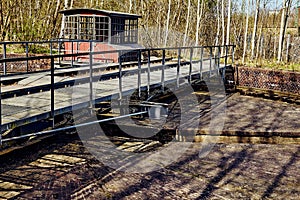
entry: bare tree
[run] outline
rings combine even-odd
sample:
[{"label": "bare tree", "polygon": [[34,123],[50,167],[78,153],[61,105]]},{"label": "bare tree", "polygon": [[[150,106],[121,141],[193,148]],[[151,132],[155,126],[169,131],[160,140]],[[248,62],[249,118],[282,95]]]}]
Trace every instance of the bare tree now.
[{"label": "bare tree", "polygon": [[[249,18],[249,9],[247,9],[246,20],[245,30],[244,39],[244,44],[243,51],[242,62],[244,65],[245,59],[245,58],[247,50],[247,40],[248,34]],[[247,7],[249,8],[250,6],[250,0],[248,0],[246,6]]]},{"label": "bare tree", "polygon": [[286,0],[283,2],[283,6],[281,20],[280,32],[278,48],[277,61],[278,62],[280,62],[282,59],[282,53],[284,40],[285,36],[285,32],[287,27],[287,22],[291,5],[292,1],[293,0]]},{"label": "bare tree", "polygon": [[187,14],[186,19],[185,33],[184,35],[183,46],[187,45],[186,44],[186,41],[188,33],[189,23],[190,14],[191,4],[191,0],[188,0]]},{"label": "bare tree", "polygon": [[201,3],[201,9],[200,6],[200,0],[198,0],[197,3],[197,21],[196,26],[195,41],[196,39],[195,44],[195,46],[198,46],[199,42],[199,37],[200,27],[201,29],[200,25],[200,21],[202,17],[204,6],[204,2],[206,1],[202,0]]},{"label": "bare tree", "polygon": [[[222,0],[222,4],[221,2],[222,6],[221,10],[222,22],[222,45],[225,45],[225,4],[224,0]],[[224,48],[222,48],[222,56],[224,53]]]},{"label": "bare tree", "polygon": [[227,28],[226,41],[226,45],[229,45],[230,41],[230,30],[231,16],[231,0],[229,0],[228,5],[228,13],[227,24]]},{"label": "bare tree", "polygon": [[253,28],[251,43],[251,59],[253,59],[255,55],[254,56],[255,52],[255,43],[257,31],[258,21],[259,17],[260,5],[260,0],[256,0],[256,5],[255,16]]},{"label": "bare tree", "polygon": [[[3,2],[2,0],[0,3],[0,11],[1,9],[0,16],[0,32],[3,33],[3,21],[4,15],[2,11],[3,9],[3,4],[2,6]],[[3,40],[4,39],[3,36],[2,34],[0,39]]]},{"label": "bare tree", "polygon": [[169,30],[170,17],[171,7],[171,0],[169,0],[168,7],[167,21],[166,21],[165,36],[164,47],[168,46],[167,45],[168,36],[169,32],[168,34]]},{"label": "bare tree", "polygon": [[133,6],[132,1],[133,0],[130,0],[129,3],[129,11],[127,12],[131,13],[132,9],[132,4]]},{"label": "bare tree", "polygon": [[[63,38],[64,36],[63,32],[65,23],[65,17],[63,14],[61,26],[61,30],[59,36],[59,38]],[[69,0],[64,0],[64,10],[68,9]]]},{"label": "bare tree", "polygon": [[217,31],[215,39],[215,46],[219,45],[219,41],[220,29],[220,0],[217,0],[217,6],[216,4],[217,8]]},{"label": "bare tree", "polygon": [[58,0],[57,1],[56,7],[54,15],[55,18],[53,24],[54,22],[54,27],[52,32],[52,36],[54,34],[56,23],[58,17],[58,13],[61,2],[62,1]]},{"label": "bare tree", "polygon": [[195,43],[195,46],[198,46],[199,34],[200,17],[200,0],[198,0],[197,3],[197,15],[196,13],[197,21],[196,26],[195,41],[196,39]]}]

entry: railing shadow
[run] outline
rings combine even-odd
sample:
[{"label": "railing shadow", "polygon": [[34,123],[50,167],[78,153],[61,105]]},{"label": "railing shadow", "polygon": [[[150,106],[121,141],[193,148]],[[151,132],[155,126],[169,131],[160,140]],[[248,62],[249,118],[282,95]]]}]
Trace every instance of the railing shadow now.
[{"label": "railing shadow", "polygon": [[[263,195],[262,194],[262,199],[264,199],[269,198],[277,187],[279,186],[281,179],[285,177],[288,169],[293,164],[298,161],[296,159],[298,156],[299,158],[300,151],[300,147],[298,147],[298,150],[292,154],[290,158],[288,163],[287,163],[283,166],[282,167],[280,172],[273,180],[273,181],[268,187],[265,191]],[[295,173],[297,173],[296,171]]]}]

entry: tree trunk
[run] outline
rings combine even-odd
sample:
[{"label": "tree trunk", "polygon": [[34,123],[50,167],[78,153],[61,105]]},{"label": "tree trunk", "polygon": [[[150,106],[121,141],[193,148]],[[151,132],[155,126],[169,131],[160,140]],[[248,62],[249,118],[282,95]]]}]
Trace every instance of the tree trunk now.
[{"label": "tree trunk", "polygon": [[273,54],[273,58],[275,61],[276,57],[276,53],[277,47],[276,49],[277,45],[277,36],[274,37],[274,43]]},{"label": "tree trunk", "polygon": [[[65,21],[65,17],[63,14],[61,25],[61,30],[59,36],[59,38],[63,38],[64,36]],[[64,10],[68,9],[68,6],[69,0],[65,0],[64,3]]]},{"label": "tree trunk", "polygon": [[255,42],[257,30],[258,20],[259,16],[260,4],[260,0],[256,0],[256,6],[255,17],[253,29],[252,35],[251,46],[251,59],[253,59],[255,55],[254,56],[255,52]]},{"label": "tree trunk", "polygon": [[244,42],[243,53],[242,62],[244,65],[247,49],[247,41],[248,43],[247,38],[248,33],[249,19],[249,15],[250,4],[250,0],[248,0],[247,6],[245,7],[249,7],[249,9],[247,9],[246,22],[245,29]]},{"label": "tree trunk", "polygon": [[[156,32],[158,32],[157,35],[156,43],[156,47],[159,46],[161,46],[163,44],[162,37],[161,22],[162,18],[160,12],[161,14],[161,10],[157,13],[159,13],[157,16],[158,31]],[[154,33],[153,33],[154,35],[156,34]]]},{"label": "tree trunk", "polygon": [[288,34],[286,48],[286,62],[289,62],[289,55],[290,41],[291,36],[292,35]]},{"label": "tree trunk", "polygon": [[278,47],[277,58],[277,62],[280,62],[281,61],[282,53],[282,49],[284,37],[284,20],[285,12],[285,8],[283,8],[282,11],[281,20],[280,33]]},{"label": "tree trunk", "polygon": [[[220,0],[217,0],[217,31],[215,39],[215,46],[219,45],[219,41],[220,29],[220,10],[219,5],[220,7]],[[216,52],[215,53],[216,55]]]},{"label": "tree trunk", "polygon": [[131,13],[132,9],[132,0],[130,0],[129,3],[129,11],[127,12]]},{"label": "tree trunk", "polygon": [[0,11],[1,9],[0,16],[0,30],[1,36],[0,40],[4,41],[2,40],[4,40],[3,29],[4,25],[3,21],[4,17],[3,10],[3,1],[1,1],[0,4]]},{"label": "tree trunk", "polygon": [[[103,8],[104,4],[104,0],[101,0],[100,3],[100,8]],[[73,1],[74,0],[72,0],[72,1]]]},{"label": "tree trunk", "polygon": [[257,45],[256,52],[256,57],[254,58],[258,59],[260,55],[259,56],[260,52],[261,42],[262,34],[263,24],[262,22],[259,32],[259,36],[258,37],[257,43],[256,47]]},{"label": "tree trunk", "polygon": [[197,21],[196,26],[195,41],[195,46],[198,46],[199,35],[199,31],[200,17],[200,0],[198,0],[197,3]]},{"label": "tree trunk", "polygon": [[58,13],[61,1],[59,0],[57,0],[57,3],[56,8],[54,14],[54,19],[53,19],[55,23],[57,21]]},{"label": "tree trunk", "polygon": [[55,33],[58,20],[58,13],[61,2],[61,0],[57,0],[57,3],[56,8],[54,12],[54,13],[53,17],[54,16],[52,20],[53,20],[53,25],[51,33],[52,37],[54,36],[55,38],[57,35]]},{"label": "tree trunk", "polygon": [[176,10],[178,11],[178,15],[177,13],[174,13],[173,19],[170,21],[174,23],[171,24],[171,27],[175,27],[173,26],[177,27],[180,22],[179,18],[180,20],[181,11],[180,6],[181,8],[181,4],[180,0],[178,0],[177,9]]},{"label": "tree trunk", "polygon": [[206,1],[202,0],[201,3],[201,9],[200,6],[200,0],[198,0],[197,11],[197,18],[196,33],[196,41],[195,46],[198,46],[199,42],[199,33],[201,28],[200,26],[200,24],[201,26],[200,21],[202,17],[204,6],[204,2]]},{"label": "tree trunk", "polygon": [[[224,47],[225,43],[225,2],[226,1],[222,0],[221,4],[222,4],[221,10],[222,26],[222,44]],[[222,48],[221,54],[224,55],[224,50],[226,49]]]},{"label": "tree trunk", "polygon": [[186,21],[185,32],[184,36],[183,45],[184,47],[186,45],[186,41],[188,33],[189,23],[190,14],[191,0],[188,0],[188,6]]},{"label": "tree trunk", "polygon": [[287,27],[287,23],[289,12],[291,5],[291,0],[285,0],[283,4],[283,6],[284,6],[282,10],[281,23],[280,32],[278,48],[277,61],[278,62],[280,62],[282,59],[283,44],[284,42],[285,32]]},{"label": "tree trunk", "polygon": [[[9,40],[9,34],[10,34],[12,33],[8,33],[11,31],[9,27],[10,27],[11,23],[10,24],[12,12],[8,12],[6,17],[4,21],[4,26],[3,28],[4,32],[3,36],[4,34],[4,40],[8,40],[7,39]],[[7,7],[8,10],[11,10],[13,6],[13,4],[12,6],[10,1],[9,0]]]},{"label": "tree trunk", "polygon": [[169,32],[168,34],[169,28],[170,17],[171,7],[171,0],[169,0],[168,8],[167,21],[166,21],[165,36],[164,47],[168,46],[167,45],[168,36]]},{"label": "tree trunk", "polygon": [[226,41],[226,45],[229,45],[230,43],[230,30],[231,16],[231,0],[229,0],[228,5],[228,15],[227,28]]}]

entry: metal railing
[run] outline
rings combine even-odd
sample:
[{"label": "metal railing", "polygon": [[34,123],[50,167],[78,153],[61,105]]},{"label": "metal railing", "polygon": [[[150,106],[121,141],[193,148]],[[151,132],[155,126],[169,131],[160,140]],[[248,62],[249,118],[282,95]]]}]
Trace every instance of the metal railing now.
[{"label": "metal railing", "polygon": [[[163,91],[165,83],[166,82],[165,75],[167,68],[176,67],[176,75],[175,80],[176,87],[179,87],[180,77],[180,71],[183,66],[189,66],[187,78],[190,83],[191,80],[194,73],[192,67],[196,65],[197,66],[200,79],[202,79],[204,71],[203,68],[204,62],[209,62],[209,70],[204,72],[210,76],[216,73],[225,73],[225,67],[234,63],[234,45],[216,46],[181,47],[169,48],[136,49],[93,52],[93,46],[96,41],[89,41],[90,45],[90,51],[88,52],[65,54],[54,54],[39,56],[30,56],[26,54],[26,57],[6,58],[5,53],[3,54],[4,59],[0,59],[0,64],[4,64],[24,61],[26,62],[44,59],[49,61],[50,65],[50,71],[51,77],[49,85],[49,89],[51,94],[50,103],[50,110],[47,116],[52,119],[52,127],[55,128],[55,123],[54,119],[55,115],[55,98],[54,91],[61,86],[62,82],[56,84],[54,77],[56,68],[55,67],[55,61],[67,58],[76,58],[82,56],[88,57],[87,63],[89,74],[85,82],[89,84],[89,106],[92,107],[97,102],[93,98],[93,84],[95,77],[94,71],[95,67],[102,64],[95,59],[94,58],[98,55],[108,55],[113,53],[117,53],[119,58],[116,64],[118,68],[118,72],[113,75],[118,78],[118,82],[119,98],[122,99],[123,92],[122,77],[129,70],[122,67],[124,63],[122,59],[126,52],[135,52],[137,56],[137,69],[130,69],[130,72],[137,74],[138,78],[137,84],[138,94],[140,97],[142,89],[141,78],[142,73],[147,73],[147,81],[146,88],[149,95],[151,84],[151,71],[155,69],[161,70],[161,77],[160,84]],[[161,64],[157,66],[151,66],[152,53],[161,58]],[[13,126],[9,124],[3,124],[2,119],[2,110],[0,109],[0,119],[1,133],[6,130],[7,130]],[[167,63],[166,58],[170,55],[174,58],[171,63]],[[0,108],[2,104],[2,93],[0,87]],[[5,73],[0,76],[0,80],[6,77]],[[223,48],[225,49],[225,54],[221,55]],[[146,66],[142,67],[142,61]],[[7,45],[7,43],[2,43],[2,45]],[[54,46],[50,42],[50,46]]]},{"label": "metal railing", "polygon": [[[40,63],[30,63],[30,61],[38,61],[45,60],[42,57],[46,55],[58,55],[55,59],[56,63],[60,66],[62,59],[67,59],[71,61],[72,68],[75,62],[79,60],[82,55],[82,57],[89,56],[85,54],[83,56],[81,53],[112,51],[105,48],[105,44],[101,42],[94,40],[81,40],[59,39],[53,39],[48,41],[32,41],[10,42],[0,42],[0,56],[5,61],[0,63],[0,72],[2,69],[2,74],[5,75],[19,73],[26,73],[34,71],[39,71],[50,70],[49,65],[50,67],[50,62]],[[166,54],[169,55],[179,57],[183,56],[189,58],[193,58],[194,54],[200,56],[199,60],[202,60],[203,55],[206,55],[206,57],[217,58],[222,59],[223,57],[226,66],[228,61],[229,56],[230,58],[229,51],[234,52],[234,45],[227,45],[223,46],[208,46],[188,47],[164,48]],[[17,60],[13,62],[6,62],[5,59],[12,58],[29,58],[31,57],[40,57],[40,59],[29,60]],[[30,66],[37,66],[35,65],[44,66],[44,69],[34,69]],[[151,51],[162,51],[162,48],[151,48]],[[59,55],[65,55],[68,54],[72,55],[76,54],[81,55],[79,56],[70,56],[62,57]],[[123,52],[129,52],[133,51],[133,49],[124,49]],[[94,47],[97,47],[97,44],[103,44],[100,49]],[[87,43],[86,48],[81,48],[80,45],[82,45]],[[108,57],[102,60],[113,60]],[[98,59],[101,61],[101,59],[94,57],[94,61]],[[231,58],[233,62],[234,57],[233,53]],[[66,45],[70,46],[69,49],[65,48]],[[189,54],[187,50],[191,49]],[[221,55],[221,52],[224,52],[224,55]],[[12,63],[11,67],[7,66]],[[101,53],[97,54],[100,55]]]},{"label": "metal railing", "polygon": [[[2,55],[0,58],[4,59],[9,58],[26,57],[24,58],[34,57],[37,55],[59,55],[64,54],[63,49],[64,39],[52,39],[48,41],[31,41],[9,42],[0,42],[0,49],[2,49],[1,55]],[[3,75],[6,75],[10,73],[14,73],[16,70],[24,72],[29,72],[33,70],[34,69],[30,69],[30,65],[29,60],[20,60],[19,63],[14,63],[14,66],[10,67],[7,65],[11,62],[5,62],[1,63],[0,68],[2,72]],[[23,63],[20,61],[24,61]]]}]

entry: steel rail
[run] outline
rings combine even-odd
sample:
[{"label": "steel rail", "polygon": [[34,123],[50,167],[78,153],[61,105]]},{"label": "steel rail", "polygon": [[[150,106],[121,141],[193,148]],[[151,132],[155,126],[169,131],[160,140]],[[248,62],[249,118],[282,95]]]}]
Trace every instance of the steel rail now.
[{"label": "steel rail", "polygon": [[5,138],[1,140],[2,144],[3,142],[7,142],[9,141],[21,139],[30,137],[42,135],[55,133],[57,132],[64,131],[80,127],[88,126],[93,124],[106,122],[108,121],[125,118],[129,117],[144,114],[149,112],[147,111],[143,111],[141,112],[140,112],[124,115],[116,117],[105,119],[89,122],[76,125],[60,128],[44,131],[42,131],[34,133],[18,136],[9,138]]}]

